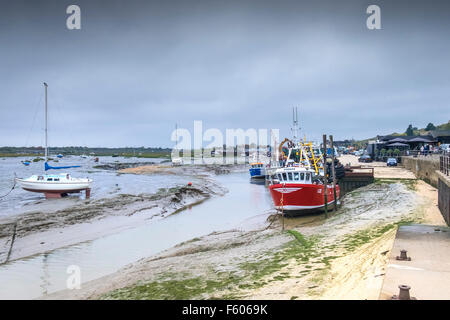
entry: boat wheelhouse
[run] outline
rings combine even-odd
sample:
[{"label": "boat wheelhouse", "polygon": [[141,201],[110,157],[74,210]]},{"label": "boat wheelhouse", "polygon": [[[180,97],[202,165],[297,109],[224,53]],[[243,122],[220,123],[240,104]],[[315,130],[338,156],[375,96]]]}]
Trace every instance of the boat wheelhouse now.
[{"label": "boat wheelhouse", "polygon": [[254,162],[250,164],[250,168],[249,170],[251,179],[252,178],[265,178],[266,174],[266,169],[264,163],[260,162]]}]

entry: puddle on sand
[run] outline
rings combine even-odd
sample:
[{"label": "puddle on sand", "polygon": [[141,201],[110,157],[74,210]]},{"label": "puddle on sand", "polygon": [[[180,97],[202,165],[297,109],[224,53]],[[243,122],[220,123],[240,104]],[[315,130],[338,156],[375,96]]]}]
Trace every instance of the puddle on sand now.
[{"label": "puddle on sand", "polygon": [[66,288],[66,282],[69,275],[66,271],[69,265],[78,265],[81,270],[81,281],[86,282],[114,272],[120,268],[141,258],[150,256],[184,241],[216,231],[235,229],[246,229],[264,225],[269,213],[273,212],[271,199],[267,189],[264,185],[249,183],[248,173],[235,173],[220,176],[216,179],[230,191],[225,196],[213,198],[193,207],[158,221],[151,222],[147,225],[91,241],[55,250],[50,252],[19,260],[0,266],[0,299],[31,299]]}]

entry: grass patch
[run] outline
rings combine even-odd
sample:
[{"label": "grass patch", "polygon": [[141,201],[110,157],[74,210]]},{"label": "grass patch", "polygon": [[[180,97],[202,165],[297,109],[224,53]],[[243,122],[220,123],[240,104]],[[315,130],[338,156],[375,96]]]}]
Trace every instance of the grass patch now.
[{"label": "grass patch", "polygon": [[[163,280],[141,283],[112,291],[102,296],[101,299],[127,299],[138,300],[145,299],[160,300],[191,299],[238,299],[243,295],[242,290],[250,290],[259,288],[273,282],[282,281],[288,278],[303,278],[307,276],[312,285],[308,289],[309,294],[316,295],[322,290],[320,285],[326,278],[329,273],[333,260],[341,257],[335,254],[336,249],[352,252],[357,248],[383,235],[396,227],[414,222],[410,219],[403,219],[397,222],[366,229],[345,236],[334,244],[320,244],[320,237],[314,236],[308,237],[295,230],[288,230],[285,232],[293,238],[277,250],[265,252],[254,260],[242,262],[238,266],[239,270],[231,272],[215,272],[212,268],[206,275],[201,277],[193,276],[189,273],[168,275],[162,276]],[[292,274],[286,266],[294,260],[299,265],[303,265],[304,269]],[[195,238],[187,242],[194,242],[200,239]],[[299,298],[294,295],[291,299]]]},{"label": "grass patch", "polygon": [[389,184],[400,183],[404,184],[407,188],[408,190],[415,191],[416,189],[417,179],[403,178],[375,178],[374,183],[374,184],[378,185],[383,184]]},{"label": "grass patch", "polygon": [[357,248],[375,239],[380,237],[387,232],[402,225],[406,225],[416,222],[412,219],[403,219],[397,222],[385,225],[367,229],[359,231],[353,234],[345,236],[342,241],[342,244],[344,248],[350,251],[354,251]]},{"label": "grass patch", "polygon": [[[282,281],[291,276],[288,272],[279,272],[288,265],[289,260],[294,259],[302,263],[308,260],[315,252],[316,248],[317,238],[308,238],[296,231],[290,230],[286,232],[295,238],[286,244],[279,250],[275,253],[267,252],[265,256],[255,261],[250,261],[244,262],[238,265],[240,271],[238,276],[236,273],[230,272],[214,273],[214,279],[208,279],[205,277],[195,277],[179,280],[172,279],[138,284],[128,287],[115,290],[101,297],[101,299],[130,299],[134,300],[147,299],[200,299],[210,296],[214,299],[238,299],[239,297],[236,291],[250,289],[254,289],[263,286],[272,281]],[[310,265],[309,268],[306,272],[310,272]]]},{"label": "grass patch", "polygon": [[104,300],[115,299],[124,300],[176,300],[197,299],[201,299],[203,294],[208,293],[227,288],[227,287],[236,283],[236,278],[231,276],[221,280],[209,280],[201,277],[197,277],[180,280],[155,281],[130,287],[115,290],[101,297]]}]

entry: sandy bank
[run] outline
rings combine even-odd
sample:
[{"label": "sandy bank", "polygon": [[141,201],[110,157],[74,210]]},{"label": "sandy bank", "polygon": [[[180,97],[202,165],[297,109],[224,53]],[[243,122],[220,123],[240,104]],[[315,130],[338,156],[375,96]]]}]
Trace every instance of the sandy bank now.
[{"label": "sandy bank", "polygon": [[[155,256],[143,259],[109,276],[83,284],[80,290],[58,292],[45,297],[51,299],[203,299],[211,298],[274,299],[318,299],[335,297],[345,299],[376,299],[381,284],[386,253],[389,249],[397,223],[416,218],[420,203],[415,200],[417,194],[402,182],[372,184],[347,194],[339,211],[326,220],[321,216],[285,220],[290,231],[282,232],[279,219],[273,219],[269,229],[249,232],[233,231],[212,234],[186,242]],[[336,295],[337,288],[342,288],[342,295]]]},{"label": "sandy bank", "polygon": [[[213,298],[236,299],[378,299],[385,273],[386,265],[398,225],[415,221],[425,221],[436,224],[443,221],[437,208],[437,193],[435,189],[422,181],[405,176],[402,168],[388,168],[380,180],[373,184],[348,193],[343,200],[343,206],[327,219],[320,215],[284,220],[287,231],[281,232],[281,222],[278,216],[272,216],[270,225],[265,229],[246,232],[231,230],[227,232],[215,233],[188,241],[154,256],[140,260],[108,276],[83,284],[81,290],[59,291],[44,298],[49,299],[206,299]],[[385,166],[379,165],[381,173]]]}]

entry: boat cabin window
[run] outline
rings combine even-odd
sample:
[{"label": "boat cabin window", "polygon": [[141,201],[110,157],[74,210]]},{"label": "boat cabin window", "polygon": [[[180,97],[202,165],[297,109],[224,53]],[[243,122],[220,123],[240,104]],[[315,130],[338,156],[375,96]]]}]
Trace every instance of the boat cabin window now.
[{"label": "boat cabin window", "polygon": [[303,182],[305,174],[303,172],[301,173],[300,174],[300,180],[302,180]]},{"label": "boat cabin window", "polygon": [[306,173],[306,181],[309,182],[310,182],[310,173]]},{"label": "boat cabin window", "polygon": [[53,178],[47,178],[47,181],[53,181]]},{"label": "boat cabin window", "polygon": [[44,180],[44,177],[42,176],[38,176],[38,179],[36,180]]},{"label": "boat cabin window", "polygon": [[292,174],[290,171],[288,174],[288,180],[293,180]]},{"label": "boat cabin window", "polygon": [[297,181],[299,180],[299,173],[298,172],[294,172],[294,180]]},{"label": "boat cabin window", "polygon": [[283,178],[283,181],[286,181],[287,180],[287,176],[286,173],[284,173],[282,174]]},{"label": "boat cabin window", "polygon": [[59,178],[55,178],[54,181],[59,181]]}]

